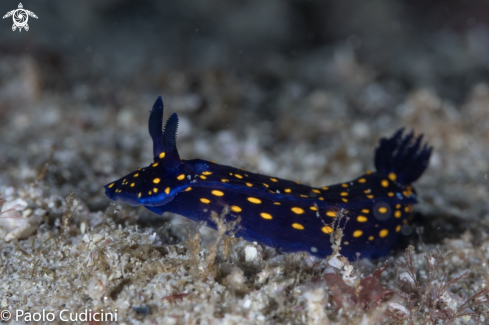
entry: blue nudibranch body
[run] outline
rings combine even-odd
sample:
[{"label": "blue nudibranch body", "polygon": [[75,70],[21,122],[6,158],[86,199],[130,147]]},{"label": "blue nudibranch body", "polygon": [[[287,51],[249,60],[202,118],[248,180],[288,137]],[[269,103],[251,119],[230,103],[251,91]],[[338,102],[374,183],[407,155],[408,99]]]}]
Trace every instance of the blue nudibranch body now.
[{"label": "blue nudibranch body", "polygon": [[399,130],[389,139],[382,138],[375,152],[375,172],[368,172],[354,180],[334,185],[314,188],[284,179],[258,174],[200,159],[181,160],[176,147],[176,134],[178,126],[178,116],[173,112],[162,131],[163,105],[162,98],[158,97],[151,112],[149,120],[149,132],[153,140],[154,162],[104,186],[106,195],[113,200],[120,200],[134,206],[140,205],[161,216],[166,210],[196,221],[206,221],[208,226],[217,228],[210,218],[211,210],[220,214],[225,205],[229,207],[228,220],[242,219],[235,235],[249,241],[255,241],[275,248],[283,252],[293,252],[306,251],[315,256],[323,258],[332,253],[330,238],[332,232],[339,227],[343,229],[341,254],[354,259],[359,252],[361,257],[377,258],[387,255],[396,245],[403,227],[407,225],[411,217],[413,204],[417,203],[416,195],[411,183],[418,179],[427,167],[432,148],[422,144],[422,136],[414,137],[413,132],[403,136],[403,129]]}]

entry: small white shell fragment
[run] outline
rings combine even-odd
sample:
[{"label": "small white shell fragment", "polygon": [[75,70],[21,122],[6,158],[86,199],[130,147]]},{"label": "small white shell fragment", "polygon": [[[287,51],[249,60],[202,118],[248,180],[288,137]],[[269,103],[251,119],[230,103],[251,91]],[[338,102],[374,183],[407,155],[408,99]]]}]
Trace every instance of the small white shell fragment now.
[{"label": "small white shell fragment", "polygon": [[249,245],[251,246],[246,246],[245,251],[245,261],[248,262],[253,262],[257,257],[258,252],[256,248],[256,247]]},{"label": "small white shell fragment", "polygon": [[103,297],[109,286],[109,282],[106,274],[102,274],[100,275],[94,275],[91,279],[88,285],[88,291],[87,289],[88,294],[93,300],[98,301]]},{"label": "small white shell fragment", "polygon": [[247,279],[245,278],[243,270],[240,269],[236,267],[233,267],[230,274],[226,277],[226,282],[230,285],[235,287],[239,287],[243,285]]},{"label": "small white shell fragment", "polygon": [[101,234],[96,234],[88,235],[90,234],[86,234],[83,236],[83,240],[84,242],[89,244],[89,249],[92,249],[96,247],[96,244],[104,238]]},{"label": "small white shell fragment", "polygon": [[252,301],[251,299],[246,299],[243,304],[243,308],[245,309],[249,309],[251,307]]},{"label": "small white shell fragment", "polygon": [[7,202],[3,204],[1,211],[3,213],[7,211],[12,209],[18,211],[23,211],[28,205],[28,204],[25,200],[18,198],[17,199],[10,201]]},{"label": "small white shell fragment", "polygon": [[26,209],[28,205],[25,200],[18,198],[11,201],[6,202],[2,207],[1,211],[2,213],[0,220],[0,238],[8,242],[14,239],[23,239],[29,237],[39,226],[46,211],[42,209]]},{"label": "small white shell fragment", "polygon": [[343,268],[345,269],[342,271],[343,276],[348,277],[350,276],[352,271],[353,271],[353,265],[347,265]]},{"label": "small white shell fragment", "polygon": [[401,312],[407,315],[409,314],[409,311],[402,305],[398,303],[392,302],[390,303],[389,304],[389,308],[394,311],[397,312]]},{"label": "small white shell fragment", "polygon": [[342,276],[342,278],[346,284],[352,286],[355,284],[356,276],[354,276],[352,275],[353,269],[353,265],[346,265],[342,271],[341,270]]},{"label": "small white shell fragment", "polygon": [[32,209],[25,209],[23,212],[22,210],[22,214],[23,218],[28,218],[32,213]]},{"label": "small white shell fragment", "polygon": [[328,262],[328,264],[335,268],[340,269],[344,266],[344,263],[339,259],[343,256],[342,255],[338,253],[333,256],[332,256]]},{"label": "small white shell fragment", "polygon": [[405,281],[412,283],[414,283],[414,281],[410,274],[406,272],[404,272],[399,275],[399,279]]}]

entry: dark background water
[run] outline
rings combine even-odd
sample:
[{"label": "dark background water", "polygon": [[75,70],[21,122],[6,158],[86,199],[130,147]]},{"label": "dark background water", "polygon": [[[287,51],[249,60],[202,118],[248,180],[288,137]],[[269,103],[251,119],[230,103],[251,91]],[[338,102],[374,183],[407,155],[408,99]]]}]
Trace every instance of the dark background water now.
[{"label": "dark background water", "polygon": [[[455,101],[461,101],[468,87],[488,78],[489,44],[488,20],[489,3],[485,1],[452,0],[448,1],[393,1],[383,0],[361,1],[250,0],[246,1],[146,1],[112,0],[108,1],[29,1],[22,4],[38,15],[39,19],[29,18],[29,32],[14,33],[10,30],[11,18],[2,20],[0,32],[0,54],[31,54],[39,60],[42,69],[46,69],[49,75],[44,86],[70,87],[59,74],[68,71],[85,78],[99,77],[101,70],[109,83],[139,76],[144,69],[154,73],[162,72],[169,68],[195,71],[211,67],[256,77],[264,86],[273,87],[283,78],[298,78],[309,84],[335,87],[337,80],[323,72],[324,61],[337,54],[339,49],[350,51],[359,62],[370,67],[378,80],[394,80],[403,90],[429,85],[442,95]],[[4,13],[17,7],[18,1],[2,1],[0,7]]]}]

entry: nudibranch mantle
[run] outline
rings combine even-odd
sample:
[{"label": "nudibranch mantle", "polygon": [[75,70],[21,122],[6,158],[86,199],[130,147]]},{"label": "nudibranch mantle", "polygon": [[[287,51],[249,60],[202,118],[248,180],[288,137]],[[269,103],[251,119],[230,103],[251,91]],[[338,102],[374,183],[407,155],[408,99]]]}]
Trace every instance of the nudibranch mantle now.
[{"label": "nudibranch mantle", "polygon": [[120,200],[134,206],[142,205],[149,210],[159,215],[169,211],[196,221],[205,221],[211,228],[217,228],[210,218],[211,211],[220,213],[225,206],[229,206],[228,220],[242,219],[235,235],[249,241],[255,241],[275,248],[283,252],[307,251],[312,255],[323,258],[332,253],[330,236],[339,227],[343,229],[341,254],[354,259],[359,252],[361,257],[378,258],[387,255],[396,245],[404,227],[408,227],[412,212],[412,207],[417,201],[416,194],[411,184],[421,176],[428,164],[432,149],[422,142],[422,136],[415,137],[412,132],[404,136],[402,128],[390,138],[383,138],[375,152],[375,172],[369,172],[351,181],[329,186],[312,187],[276,177],[267,176],[199,159],[181,160],[176,147],[176,136],[178,125],[178,116],[174,113],[168,118],[163,133],[163,101],[159,96],[151,112],[148,125],[153,142],[154,162],[104,186],[106,195],[112,200]]}]

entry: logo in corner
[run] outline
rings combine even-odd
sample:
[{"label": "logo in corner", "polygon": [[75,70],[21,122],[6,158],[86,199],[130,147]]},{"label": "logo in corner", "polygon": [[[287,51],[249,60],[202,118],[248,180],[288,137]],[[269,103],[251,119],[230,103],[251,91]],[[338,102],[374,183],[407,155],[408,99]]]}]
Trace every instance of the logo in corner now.
[{"label": "logo in corner", "polygon": [[12,31],[16,31],[17,27],[20,33],[23,27],[27,32],[29,29],[29,25],[27,24],[29,15],[30,16],[37,19],[38,19],[38,16],[31,11],[23,9],[23,7],[22,3],[19,3],[18,7],[19,8],[14,10],[10,11],[3,16],[3,19],[7,18],[11,16],[13,17],[13,20]]}]

